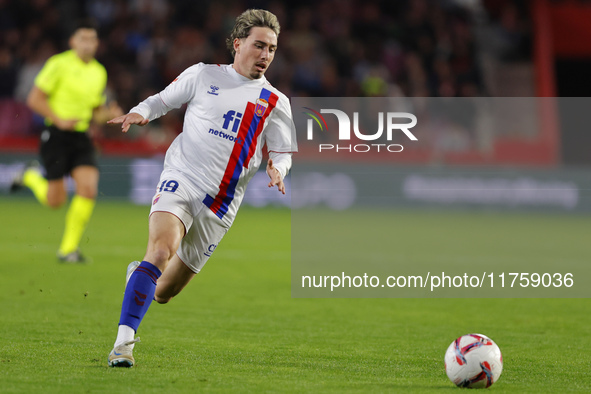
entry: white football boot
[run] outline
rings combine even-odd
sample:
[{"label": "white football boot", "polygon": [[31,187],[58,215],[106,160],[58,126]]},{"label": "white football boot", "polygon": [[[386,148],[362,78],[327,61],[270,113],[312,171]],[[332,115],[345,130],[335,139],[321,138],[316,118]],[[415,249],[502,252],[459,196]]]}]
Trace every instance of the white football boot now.
[{"label": "white football boot", "polygon": [[140,342],[140,338],[138,337],[113,348],[108,357],[108,365],[111,367],[123,367],[130,368],[134,366],[135,362],[134,358],[132,353],[134,344]]}]

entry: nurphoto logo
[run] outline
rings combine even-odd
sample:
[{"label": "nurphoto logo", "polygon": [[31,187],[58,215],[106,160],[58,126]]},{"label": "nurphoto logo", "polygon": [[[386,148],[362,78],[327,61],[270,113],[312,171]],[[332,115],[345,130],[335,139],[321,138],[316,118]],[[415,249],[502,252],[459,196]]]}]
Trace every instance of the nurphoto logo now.
[{"label": "nurphoto logo", "polygon": [[[405,112],[380,112],[377,114],[378,118],[378,129],[375,133],[371,134],[364,133],[360,131],[359,112],[353,112],[353,124],[351,125],[350,117],[343,111],[338,109],[320,109],[320,112],[308,107],[303,108],[308,111],[303,113],[311,117],[307,121],[307,140],[314,140],[314,128],[318,129],[322,132],[329,132],[326,120],[322,114],[331,114],[335,116],[338,123],[338,141],[351,141],[352,137],[352,133],[358,140],[367,141],[372,141],[383,140],[384,130],[385,128],[385,138],[388,143],[339,144],[319,143],[319,152],[329,151],[338,152],[355,152],[364,153],[372,151],[377,152],[392,152],[390,153],[402,152],[404,148],[401,144],[391,143],[395,132],[402,132],[409,140],[416,141],[419,139],[409,130],[417,124],[417,119],[415,115]],[[400,120],[407,120],[401,124]]]}]

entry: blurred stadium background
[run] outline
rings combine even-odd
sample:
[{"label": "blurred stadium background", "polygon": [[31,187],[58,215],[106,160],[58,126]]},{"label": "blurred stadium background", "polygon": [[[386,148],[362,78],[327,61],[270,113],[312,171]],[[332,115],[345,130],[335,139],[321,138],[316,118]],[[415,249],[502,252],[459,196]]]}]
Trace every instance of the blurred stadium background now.
[{"label": "blurred stadium background", "polygon": [[[591,16],[591,4],[587,1],[518,0],[288,1],[245,1],[85,0],[0,0],[0,188],[6,188],[16,168],[35,156],[43,121],[23,104],[38,71],[48,57],[66,49],[68,34],[77,19],[89,16],[99,22],[101,43],[97,58],[109,70],[108,99],[117,101],[125,111],[149,95],[159,92],[185,68],[197,62],[226,63],[232,62],[224,43],[236,15],[246,8],[266,8],[277,14],[282,25],[280,49],[266,77],[290,97],[530,97],[580,97],[574,101],[524,100],[515,105],[508,101],[509,112],[494,115],[498,126],[484,131],[470,124],[449,128],[423,139],[419,148],[386,158],[388,162],[433,167],[486,165],[559,171],[591,164],[591,134],[583,131],[588,82],[587,73],[591,60],[591,31],[587,22]],[[182,109],[125,135],[116,127],[93,125],[91,131],[101,154],[102,198],[128,196],[147,202],[141,190],[153,187],[163,152],[182,128]],[[117,181],[129,184],[124,193]],[[300,140],[304,160],[307,145]]]}]

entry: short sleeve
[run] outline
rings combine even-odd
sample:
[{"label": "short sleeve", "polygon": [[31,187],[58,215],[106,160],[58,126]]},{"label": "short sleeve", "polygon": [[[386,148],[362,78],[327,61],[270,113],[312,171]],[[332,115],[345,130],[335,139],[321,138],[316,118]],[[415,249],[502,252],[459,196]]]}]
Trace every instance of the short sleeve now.
[{"label": "short sleeve", "polygon": [[61,63],[59,60],[60,58],[54,55],[48,59],[43,67],[35,79],[34,84],[41,90],[48,95],[53,93],[57,86],[61,75],[60,70]]},{"label": "short sleeve", "polygon": [[266,128],[265,139],[267,146],[267,150],[279,153],[297,152],[297,145],[295,129],[292,117],[291,109],[288,98],[282,95],[281,94],[276,107],[269,119]]}]

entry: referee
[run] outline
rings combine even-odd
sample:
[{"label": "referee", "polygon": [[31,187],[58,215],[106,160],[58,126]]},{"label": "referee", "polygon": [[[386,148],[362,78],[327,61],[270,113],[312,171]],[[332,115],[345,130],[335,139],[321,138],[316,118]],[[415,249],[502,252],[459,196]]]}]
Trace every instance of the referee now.
[{"label": "referee", "polygon": [[55,55],[49,58],[35,80],[34,85],[27,99],[27,104],[32,110],[45,118],[45,128],[41,135],[40,150],[41,159],[47,175],[43,177],[38,166],[30,166],[13,181],[13,189],[23,186],[30,188],[41,204],[53,208],[61,207],[67,200],[65,176],[70,175],[76,183],[75,195],[72,199],[66,215],[64,234],[57,255],[60,261],[68,263],[83,263],[87,261],[78,249],[80,240],[94,209],[98,186],[99,176],[93,144],[87,133],[91,120],[102,123],[114,116],[122,115],[121,109],[114,102],[107,108],[105,92],[107,77],[106,69],[94,58],[99,44],[97,30],[91,21],[84,21],[77,25],[69,40],[70,50]]}]

